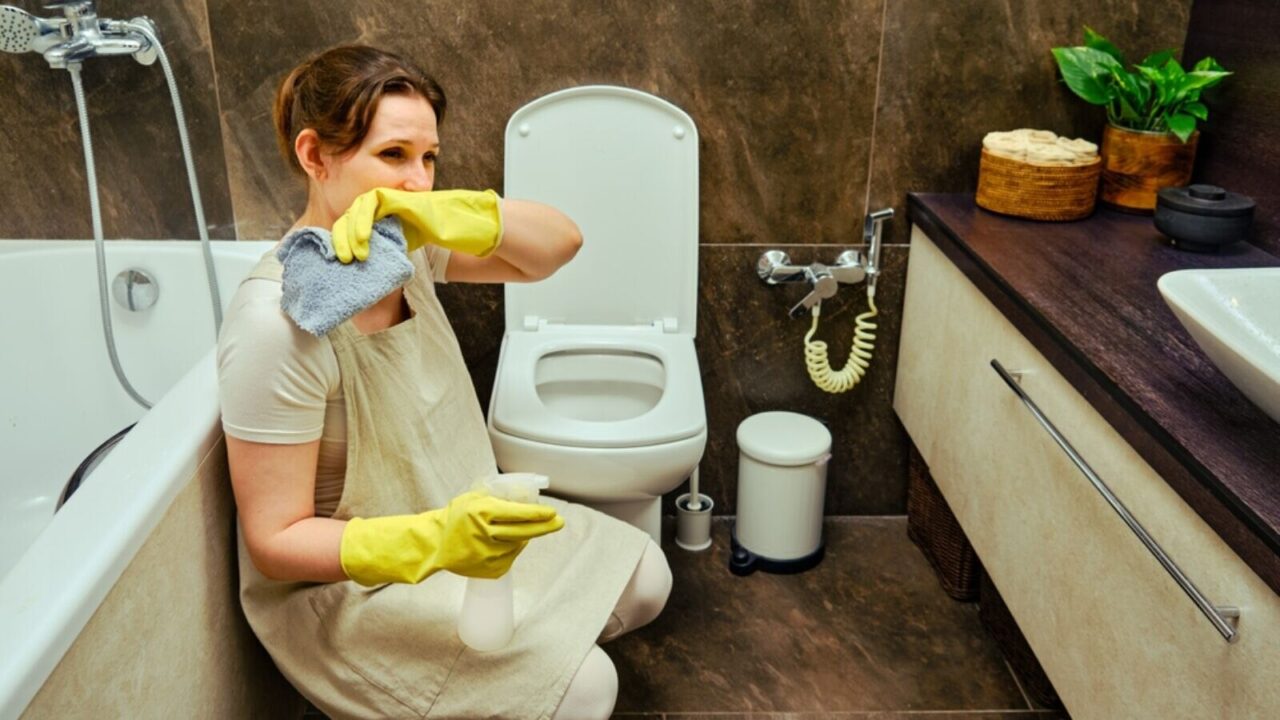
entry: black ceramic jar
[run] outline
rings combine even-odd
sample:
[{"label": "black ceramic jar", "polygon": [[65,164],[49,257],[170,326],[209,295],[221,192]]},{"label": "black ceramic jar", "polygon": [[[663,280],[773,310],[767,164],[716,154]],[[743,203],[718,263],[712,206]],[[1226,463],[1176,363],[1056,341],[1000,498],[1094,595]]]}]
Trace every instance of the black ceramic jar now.
[{"label": "black ceramic jar", "polygon": [[1252,199],[1212,185],[1194,184],[1187,187],[1165,188],[1158,191],[1154,219],[1155,226],[1168,237],[1175,247],[1196,252],[1213,252],[1223,245],[1246,239],[1252,222],[1255,204]]}]

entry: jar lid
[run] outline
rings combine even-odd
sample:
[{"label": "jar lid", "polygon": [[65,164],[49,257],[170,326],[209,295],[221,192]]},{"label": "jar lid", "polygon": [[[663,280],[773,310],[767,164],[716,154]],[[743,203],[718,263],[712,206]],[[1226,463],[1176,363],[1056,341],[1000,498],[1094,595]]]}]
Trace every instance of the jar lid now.
[{"label": "jar lid", "polygon": [[1169,187],[1158,190],[1157,205],[1194,215],[1222,217],[1252,215],[1256,204],[1251,198],[1235,193],[1229,192],[1218,186],[1203,184],[1194,184],[1187,187]]},{"label": "jar lid", "polygon": [[742,452],[759,461],[775,465],[788,466],[804,465],[822,460],[831,450],[832,438],[828,428],[815,419],[798,413],[782,411],[761,412],[749,417],[738,426],[736,437],[739,448]]}]

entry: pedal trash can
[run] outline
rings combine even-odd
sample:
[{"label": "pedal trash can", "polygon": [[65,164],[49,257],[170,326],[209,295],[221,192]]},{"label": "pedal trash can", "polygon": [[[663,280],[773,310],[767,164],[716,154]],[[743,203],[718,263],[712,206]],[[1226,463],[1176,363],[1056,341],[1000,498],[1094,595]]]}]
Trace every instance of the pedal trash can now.
[{"label": "pedal trash can", "polygon": [[772,411],[752,415],[739,424],[736,437],[739,450],[738,487],[736,517],[731,533],[730,570],[737,575],[747,575],[758,569],[775,573],[798,573],[816,566],[825,554],[822,530],[826,477],[832,442],[830,431],[817,420],[801,414],[784,411]]}]

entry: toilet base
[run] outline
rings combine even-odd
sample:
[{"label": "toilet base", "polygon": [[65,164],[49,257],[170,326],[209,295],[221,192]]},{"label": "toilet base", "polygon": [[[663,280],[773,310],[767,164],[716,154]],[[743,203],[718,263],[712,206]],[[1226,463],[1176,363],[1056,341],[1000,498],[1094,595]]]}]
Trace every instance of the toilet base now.
[{"label": "toilet base", "polygon": [[585,505],[637,527],[648,533],[655,543],[661,546],[661,497],[655,497],[650,499],[635,501],[612,502],[580,501]]}]

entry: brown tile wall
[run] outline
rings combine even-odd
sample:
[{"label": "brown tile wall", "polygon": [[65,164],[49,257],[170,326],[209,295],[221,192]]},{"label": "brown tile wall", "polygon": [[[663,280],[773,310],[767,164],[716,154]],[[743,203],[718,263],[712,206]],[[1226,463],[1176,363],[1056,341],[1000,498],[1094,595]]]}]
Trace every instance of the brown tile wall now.
[{"label": "brown tile wall", "polygon": [[1212,183],[1254,198],[1256,205],[1252,242],[1273,255],[1280,256],[1280,159],[1280,41],[1280,4],[1272,0],[1196,0],[1191,17],[1184,55],[1192,63],[1209,54],[1236,74],[1204,94],[1210,110],[1210,120],[1203,124],[1197,162],[1195,181]]},{"label": "brown tile wall", "polygon": [[[661,96],[686,110],[698,124],[701,141],[700,354],[710,433],[702,484],[725,514],[734,510],[737,423],[753,412],[789,408],[827,422],[836,442],[825,509],[829,515],[904,513],[906,440],[890,405],[907,248],[906,191],[962,191],[974,188],[978,142],[986,131],[1032,125],[1097,139],[1102,113],[1069,95],[1056,78],[1048,48],[1077,41],[1086,22],[1133,52],[1182,45],[1191,1],[919,0],[561,0],[438,2],[399,0],[319,0],[302,4],[267,0],[154,0],[106,5],[108,15],[149,14],[161,25],[183,85],[212,233],[253,239],[274,237],[290,225],[306,198],[278,158],[270,122],[270,102],[280,77],[309,54],[340,42],[368,42],[409,54],[439,78],[451,97],[439,187],[502,187],[502,129],[513,110],[547,92],[588,82],[627,85]],[[95,134],[112,170],[102,174],[108,237],[194,237],[173,126],[158,69],[105,60],[88,70]],[[786,246],[795,262],[827,261],[858,242],[866,209],[896,207],[879,288],[879,348],[866,381],[846,395],[828,396],[810,385],[803,369],[802,339],[809,322],[787,319],[785,310],[803,294],[799,287],[765,288],[751,270],[763,249]],[[0,215],[0,237],[88,237],[90,226],[69,81],[29,55],[0,57],[0,92],[23,101],[0,108],[0,154],[15,170],[0,180],[8,211]],[[501,289],[461,285],[441,291],[486,404],[502,335]],[[837,365],[844,363],[855,316],[865,304],[859,288],[828,302],[820,330]],[[36,137],[44,146],[36,159],[29,148]]]},{"label": "brown tile wall", "polygon": [[[903,207],[906,192],[962,192],[975,190],[982,135],[991,130],[1034,127],[1099,143],[1106,112],[1077,98],[1059,79],[1050,47],[1080,44],[1085,24],[1112,40],[1127,55],[1141,57],[1164,48],[1181,49],[1186,34],[1191,0],[1082,0],[1078,2],[970,0],[939,2],[932,0],[893,0],[887,3],[872,173],[871,204]],[[909,234],[906,223],[896,225],[894,241],[908,242]]]}]

